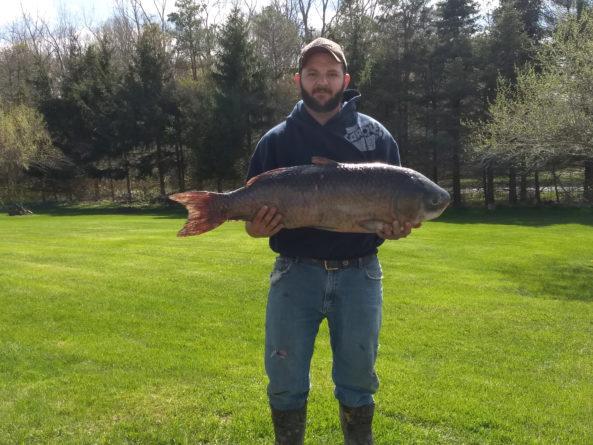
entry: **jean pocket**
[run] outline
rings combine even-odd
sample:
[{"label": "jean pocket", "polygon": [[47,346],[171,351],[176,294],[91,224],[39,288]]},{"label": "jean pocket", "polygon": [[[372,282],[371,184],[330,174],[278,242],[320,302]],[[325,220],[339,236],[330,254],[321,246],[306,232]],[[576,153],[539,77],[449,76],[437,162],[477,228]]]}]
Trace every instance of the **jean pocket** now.
[{"label": "jean pocket", "polygon": [[383,274],[381,266],[378,260],[376,260],[369,263],[364,267],[366,276],[370,279],[373,280],[380,280],[383,278]]},{"label": "jean pocket", "polygon": [[287,274],[291,267],[293,263],[290,259],[278,257],[275,262],[273,269],[270,275],[270,285],[276,284],[283,276]]}]

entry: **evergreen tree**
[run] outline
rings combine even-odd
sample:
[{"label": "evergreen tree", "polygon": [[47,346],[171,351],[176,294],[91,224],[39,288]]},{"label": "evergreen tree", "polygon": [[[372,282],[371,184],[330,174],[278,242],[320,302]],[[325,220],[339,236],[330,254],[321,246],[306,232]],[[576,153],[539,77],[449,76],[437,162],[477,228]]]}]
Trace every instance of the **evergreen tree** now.
[{"label": "evergreen tree", "polygon": [[453,190],[453,204],[457,206],[461,205],[461,182],[462,146],[463,132],[462,121],[471,118],[481,104],[479,100],[477,88],[477,73],[472,43],[472,38],[477,30],[477,4],[471,0],[446,0],[438,4],[437,9],[438,18],[436,24],[439,43],[435,50],[434,54],[440,86],[439,93],[440,99],[440,128],[447,136],[452,168]]},{"label": "evergreen tree", "polygon": [[434,33],[431,21],[430,9],[426,0],[384,1],[382,14],[378,19],[378,31],[377,44],[370,54],[370,64],[362,83],[361,88],[365,110],[377,118],[391,130],[398,142],[403,163],[421,169],[426,168],[426,127],[425,98],[423,94],[427,57],[431,47]]},{"label": "evergreen tree", "polygon": [[268,111],[265,106],[264,79],[260,74],[260,66],[252,44],[248,39],[248,24],[238,8],[234,8],[222,28],[219,40],[220,51],[218,55],[213,75],[214,88],[212,119],[203,145],[197,147],[198,171],[203,177],[216,179],[218,189],[222,191],[222,181],[226,179],[235,179],[245,171],[247,159],[253,148],[254,136],[258,130],[268,123]]},{"label": "evergreen tree", "polygon": [[62,83],[61,96],[45,101],[42,106],[54,142],[72,162],[68,171],[60,171],[61,175],[67,179],[82,176],[98,179],[102,177],[112,178],[117,175],[116,169],[101,167],[104,162],[110,165],[112,160],[118,158],[117,106],[115,99],[120,80],[112,71],[110,50],[108,41],[102,41],[88,47],[83,51],[79,48],[71,48],[71,53],[66,65],[65,78]]},{"label": "evergreen tree", "polygon": [[350,88],[358,88],[359,83],[365,79],[367,71],[369,67],[371,50],[375,42],[377,25],[374,19],[369,14],[366,8],[369,4],[361,0],[345,0],[341,2],[336,19],[330,28],[328,33],[328,37],[340,43],[347,55],[348,69],[352,77]]},{"label": "evergreen tree", "polygon": [[139,39],[133,61],[126,80],[125,93],[125,101],[127,105],[127,112],[135,126],[126,130],[130,139],[130,145],[144,147],[143,153],[139,157],[137,166],[141,175],[150,176],[156,168],[161,197],[166,195],[165,176],[174,163],[174,154],[167,145],[167,134],[175,107],[167,84],[172,80],[169,54],[165,51],[164,36],[157,25],[152,24],[145,26]]}]

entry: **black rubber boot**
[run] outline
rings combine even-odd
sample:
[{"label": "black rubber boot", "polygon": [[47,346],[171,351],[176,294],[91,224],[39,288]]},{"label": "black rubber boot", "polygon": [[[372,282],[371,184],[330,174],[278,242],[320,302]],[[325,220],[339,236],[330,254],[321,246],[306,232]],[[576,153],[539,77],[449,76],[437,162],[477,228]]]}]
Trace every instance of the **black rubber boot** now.
[{"label": "black rubber boot", "polygon": [[306,404],[303,408],[294,410],[277,410],[271,407],[271,412],[275,435],[275,445],[303,445],[305,432],[306,420]]},{"label": "black rubber boot", "polygon": [[340,403],[340,420],[344,437],[344,445],[374,445],[372,431],[372,423],[374,411],[374,404],[367,405],[354,408],[345,406]]}]

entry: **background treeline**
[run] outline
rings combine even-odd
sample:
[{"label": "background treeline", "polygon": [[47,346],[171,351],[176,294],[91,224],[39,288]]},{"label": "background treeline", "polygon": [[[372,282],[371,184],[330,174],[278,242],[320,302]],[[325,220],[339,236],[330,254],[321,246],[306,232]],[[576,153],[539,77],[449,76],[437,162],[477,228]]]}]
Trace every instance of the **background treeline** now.
[{"label": "background treeline", "polygon": [[476,3],[468,0],[445,0],[435,4],[425,0],[277,0],[265,5],[251,4],[227,8],[194,0],[176,0],[174,13],[165,14],[164,4],[156,16],[148,16],[138,0],[118,0],[113,16],[98,27],[81,29],[62,17],[53,25],[25,14],[21,20],[3,28],[0,50],[0,198],[4,204],[28,201],[110,199],[116,201],[151,201],[176,191],[194,188],[228,189],[241,185],[251,151],[263,133],[288,115],[298,97],[292,81],[300,46],[319,34],[339,41],[346,50],[354,87],[362,92],[361,110],[383,122],[398,140],[404,165],[421,171],[452,191],[455,204],[503,201],[511,203],[550,202],[593,203],[593,20],[587,0],[501,0],[500,6],[487,16],[480,16]]}]

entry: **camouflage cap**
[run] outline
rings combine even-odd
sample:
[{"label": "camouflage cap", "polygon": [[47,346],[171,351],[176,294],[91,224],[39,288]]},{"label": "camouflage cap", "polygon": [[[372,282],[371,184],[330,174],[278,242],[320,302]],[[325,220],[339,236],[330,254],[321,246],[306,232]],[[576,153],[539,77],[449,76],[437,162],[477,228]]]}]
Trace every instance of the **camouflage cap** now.
[{"label": "camouflage cap", "polygon": [[347,70],[347,62],[341,46],[335,42],[326,38],[321,37],[314,40],[302,48],[299,58],[299,72],[301,72],[306,63],[308,57],[315,53],[324,51],[332,55],[335,59],[337,61],[343,64],[345,73]]}]

